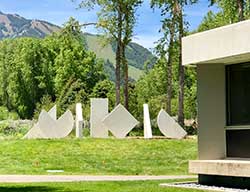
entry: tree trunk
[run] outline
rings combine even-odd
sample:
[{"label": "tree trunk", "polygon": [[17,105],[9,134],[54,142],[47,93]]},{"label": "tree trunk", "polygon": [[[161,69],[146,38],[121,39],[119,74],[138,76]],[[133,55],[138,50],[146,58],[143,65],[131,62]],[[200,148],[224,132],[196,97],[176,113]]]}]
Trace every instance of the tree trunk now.
[{"label": "tree trunk", "polygon": [[244,0],[237,0],[238,14],[238,19],[239,21],[243,21],[244,19]]},{"label": "tree trunk", "polygon": [[124,81],[124,105],[127,110],[129,110],[129,100],[128,85],[128,63],[126,59],[125,52],[125,44],[123,44],[122,47],[122,61],[123,65]]},{"label": "tree trunk", "polygon": [[184,126],[184,78],[185,72],[184,67],[182,64],[182,38],[184,35],[183,19],[182,10],[182,6],[178,3],[177,2],[178,9],[177,7],[178,14],[179,32],[179,69],[178,67],[179,75],[179,89],[178,106],[178,122],[183,128]]},{"label": "tree trunk", "polygon": [[116,58],[116,73],[115,71],[116,77],[116,105],[120,104],[120,74],[121,62],[121,58],[122,42],[122,18],[121,9],[119,9],[118,14],[118,32],[117,41]]},{"label": "tree trunk", "polygon": [[173,90],[172,82],[172,78],[173,74],[172,70],[173,56],[174,36],[174,18],[173,16],[172,21],[170,28],[170,40],[168,53],[167,70],[167,96],[166,109],[169,115],[171,115],[172,111],[171,105],[172,97],[172,88]]}]

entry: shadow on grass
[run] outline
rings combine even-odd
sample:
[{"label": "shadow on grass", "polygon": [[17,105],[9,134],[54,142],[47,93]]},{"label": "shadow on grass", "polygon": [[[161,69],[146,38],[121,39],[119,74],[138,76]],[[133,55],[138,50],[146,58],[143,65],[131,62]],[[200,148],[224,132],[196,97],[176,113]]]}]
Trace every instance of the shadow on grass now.
[{"label": "shadow on grass", "polygon": [[43,186],[1,186],[0,188],[0,192],[57,192],[61,191],[60,189],[56,188],[49,187]]}]

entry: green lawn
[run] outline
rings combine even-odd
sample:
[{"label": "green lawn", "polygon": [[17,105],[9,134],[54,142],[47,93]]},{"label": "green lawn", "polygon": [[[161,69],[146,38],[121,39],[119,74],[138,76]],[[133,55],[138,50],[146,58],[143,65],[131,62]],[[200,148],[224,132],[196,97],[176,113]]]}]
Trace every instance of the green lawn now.
[{"label": "green lawn", "polygon": [[0,141],[0,174],[47,174],[46,170],[61,169],[65,171],[63,174],[78,174],[101,175],[179,175],[188,173],[188,160],[192,159],[196,159],[197,149],[196,140],[169,140],[163,139],[159,140],[125,139],[126,140],[108,139],[94,139],[88,138],[81,140],[74,139],[54,140],[4,140]]},{"label": "green lawn", "polygon": [[130,181],[128,182],[78,182],[70,183],[53,183],[31,184],[0,184],[0,191],[3,192],[58,192],[203,192],[199,190],[170,188],[162,187],[159,186],[160,183],[174,182],[172,181]]}]

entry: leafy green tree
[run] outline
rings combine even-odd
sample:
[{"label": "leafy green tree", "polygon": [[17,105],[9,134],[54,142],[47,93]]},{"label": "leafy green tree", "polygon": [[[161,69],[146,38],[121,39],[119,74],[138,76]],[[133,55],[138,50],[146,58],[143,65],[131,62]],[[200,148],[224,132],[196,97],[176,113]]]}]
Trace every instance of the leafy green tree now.
[{"label": "leafy green tree", "polygon": [[215,13],[211,11],[209,11],[205,17],[203,19],[197,30],[197,32],[200,32],[208,30],[219,27],[229,24],[229,20],[225,20],[225,18],[223,12]]},{"label": "leafy green tree", "polygon": [[166,94],[165,87],[167,79],[166,78],[166,62],[163,58],[163,60],[161,60],[156,64],[152,70],[151,70],[140,79],[136,84],[135,89],[137,100],[137,101],[133,103],[137,103],[136,110],[132,108],[131,108],[134,113],[139,120],[143,120],[142,107],[144,103],[148,103],[150,108],[151,116],[152,119],[156,118],[157,115],[161,108],[165,108],[165,102]]},{"label": "leafy green tree", "polygon": [[13,52],[11,63],[8,75],[8,86],[7,90],[11,93],[10,97],[12,105],[17,111],[21,118],[28,117],[26,118],[31,118],[37,101],[40,101],[41,97],[45,94],[53,94],[52,74],[48,71],[51,67],[50,66],[51,63],[47,60],[47,50],[42,46],[40,42],[42,40],[27,38],[20,39],[14,39],[16,45]]},{"label": "leafy green tree", "polygon": [[[229,21],[229,23],[233,23],[239,21],[243,21],[245,18],[245,10],[246,6],[244,5],[247,5],[248,1],[244,0],[210,0],[211,4],[212,5],[216,3],[222,8],[224,15],[225,19]],[[246,12],[248,12],[247,10]]]},{"label": "leafy green tree", "polygon": [[97,26],[102,29],[105,33],[107,38],[111,41],[115,40],[116,44],[116,66],[115,70],[116,80],[116,105],[120,103],[121,97],[120,93],[121,77],[121,68],[123,69],[124,81],[124,89],[125,107],[129,108],[128,107],[128,63],[126,59],[125,51],[127,46],[131,40],[136,19],[135,15],[136,9],[142,2],[141,0],[85,0],[81,2],[80,7],[88,8],[92,8],[96,5],[100,6],[100,10],[98,14],[98,22]]},{"label": "leafy green tree", "polygon": [[128,0],[124,1],[121,1],[122,5],[122,10],[124,17],[123,35],[122,42],[121,53],[123,69],[124,77],[124,104],[126,109],[129,109],[129,87],[128,66],[128,62],[126,58],[126,53],[125,55],[126,48],[132,40],[133,33],[133,29],[135,25],[136,21],[136,15],[135,17],[137,7],[141,5],[140,4],[143,2],[140,0]]},{"label": "leafy green tree", "polygon": [[70,20],[61,31],[44,39],[26,38],[21,38],[10,40],[5,40],[0,42],[0,86],[0,102],[10,110],[16,111],[21,118],[32,118],[36,108],[42,106],[38,104],[43,102],[46,108],[48,102],[47,96],[51,99],[51,103],[57,103],[60,111],[62,111],[76,102],[86,102],[89,96],[98,82],[106,79],[103,67],[103,63],[96,58],[95,54],[86,50],[78,22],[71,18]]},{"label": "leafy green tree", "polygon": [[91,93],[90,97],[99,98],[108,98],[109,100],[109,108],[112,109],[115,105],[115,86],[113,82],[107,79],[106,80],[100,81],[96,84],[94,88],[92,93]]},{"label": "leafy green tree", "polygon": [[172,62],[173,48],[174,44],[173,42],[175,38],[175,36],[178,42],[178,62],[179,60],[178,69],[179,90],[178,105],[178,121],[181,126],[184,126],[184,94],[185,84],[184,86],[185,72],[184,68],[182,65],[182,52],[181,54],[182,46],[182,37],[184,37],[185,33],[184,21],[183,16],[183,12],[184,6],[188,4],[192,4],[196,2],[196,0],[189,0],[191,1],[183,0],[163,0],[165,1],[159,0],[151,0],[151,6],[154,7],[159,7],[161,10],[161,15],[165,17],[163,21],[163,25],[162,29],[164,29],[165,38],[169,36],[170,36],[170,40],[168,45],[166,46],[169,47],[167,51],[169,56],[168,61],[168,68],[167,68],[170,75],[169,79],[169,83],[167,87],[168,91],[168,109],[170,109],[171,104],[171,91],[172,89],[171,84],[172,86],[171,81],[172,71],[170,62]]}]

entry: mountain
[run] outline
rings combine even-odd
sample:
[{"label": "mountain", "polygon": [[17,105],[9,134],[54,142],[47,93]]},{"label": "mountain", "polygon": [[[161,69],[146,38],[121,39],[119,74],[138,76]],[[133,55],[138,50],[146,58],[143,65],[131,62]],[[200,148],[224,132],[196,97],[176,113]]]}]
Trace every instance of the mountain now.
[{"label": "mountain", "polygon": [[26,19],[16,14],[5,14],[1,12],[0,13],[0,39],[6,38],[25,37],[37,37],[42,38],[52,33],[60,30],[60,27],[57,26],[52,24],[45,21],[36,20],[32,20]]},{"label": "mountain", "polygon": [[[148,67],[152,69],[152,67],[156,61],[156,57],[147,49],[140,45],[134,42],[130,43],[126,49],[126,57],[128,61],[129,66],[128,71],[129,69],[129,75],[132,79],[137,80],[138,80],[143,73],[145,63],[148,62]],[[110,43],[104,46],[103,43],[103,38],[100,36],[87,33],[84,33],[84,35],[88,49],[96,53],[96,54],[98,58],[102,58],[105,62],[105,67],[106,71],[110,76],[113,81],[115,76],[114,70],[114,67],[116,55],[115,56],[116,48],[116,44],[114,43]]]},{"label": "mountain", "polygon": [[[50,35],[51,33],[59,31],[60,27],[45,21],[37,20],[33,20],[27,19],[17,14],[5,14],[0,11],[0,40],[5,38],[28,37],[44,38],[46,35]],[[136,43],[130,43],[126,50],[126,55],[128,60],[129,68],[129,75],[131,79],[137,80],[143,73],[144,65],[147,61],[149,67],[152,67],[156,60],[153,54],[148,50],[142,46]],[[83,33],[86,40],[86,44],[88,49],[95,52],[98,58],[103,59],[105,63],[105,70],[109,75],[112,80],[114,80],[115,75],[114,71],[115,57],[116,46],[115,43],[110,43],[104,46],[103,45],[101,36],[87,33]]]}]

